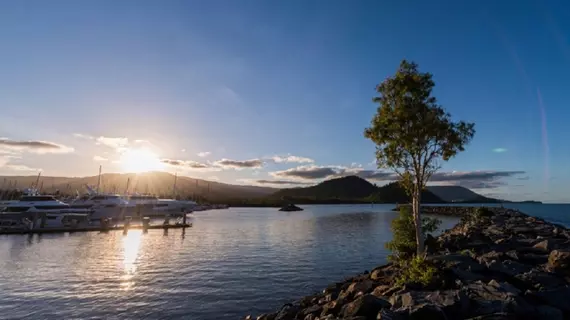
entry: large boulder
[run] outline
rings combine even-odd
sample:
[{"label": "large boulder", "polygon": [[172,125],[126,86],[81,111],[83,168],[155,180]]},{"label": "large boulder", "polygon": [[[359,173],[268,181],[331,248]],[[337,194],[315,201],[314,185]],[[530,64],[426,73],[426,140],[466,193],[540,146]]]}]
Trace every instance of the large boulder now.
[{"label": "large boulder", "polygon": [[570,275],[570,251],[564,250],[555,250],[550,253],[548,260],[547,269],[552,272],[561,273],[561,274]]},{"label": "large boulder", "polygon": [[355,300],[345,305],[342,309],[341,313],[344,318],[348,318],[360,316],[370,320],[376,320],[378,312],[384,308],[390,308],[391,304],[387,301],[370,294],[366,294],[359,297]]}]

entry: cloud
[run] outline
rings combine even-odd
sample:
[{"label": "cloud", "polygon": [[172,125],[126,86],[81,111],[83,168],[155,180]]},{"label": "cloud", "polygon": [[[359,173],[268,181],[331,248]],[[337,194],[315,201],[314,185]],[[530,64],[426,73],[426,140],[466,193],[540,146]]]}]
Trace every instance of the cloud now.
[{"label": "cloud", "polygon": [[443,184],[448,184],[462,186],[471,189],[492,189],[507,185],[509,184],[502,179],[513,177],[519,175],[526,174],[526,171],[471,171],[461,172],[456,171],[452,172],[436,172],[429,181],[432,182],[443,182]]},{"label": "cloud", "polygon": [[[289,178],[297,181],[318,180],[322,180],[354,175],[368,180],[377,181],[395,181],[399,177],[394,173],[389,171],[373,170],[368,170],[357,167],[353,167],[349,168],[341,166],[302,166],[280,171],[270,172],[270,175],[276,178]],[[507,185],[504,179],[527,173],[524,171],[471,171],[463,172],[456,171],[452,172],[436,172],[431,178],[429,183],[431,183],[463,186],[472,189],[496,188]]]},{"label": "cloud", "polygon": [[101,156],[95,155],[93,158],[94,161],[101,162],[108,161],[108,158],[103,157]]},{"label": "cloud", "polygon": [[185,170],[198,171],[220,171],[220,168],[216,167],[209,163],[202,163],[190,160],[185,160],[165,159],[161,159],[161,163],[174,167]]},{"label": "cloud", "polygon": [[275,156],[271,158],[274,162],[279,163],[312,163],[315,161],[314,160],[310,158],[297,156],[292,155],[288,155],[286,156]]},{"label": "cloud", "polygon": [[[82,139],[90,140],[94,140],[96,145],[103,145],[115,149],[119,151],[123,150],[129,143],[129,139],[125,137],[107,137],[103,136],[95,137],[90,135],[79,133],[74,133],[73,136]],[[150,143],[146,140],[139,140],[141,139],[132,141],[135,143]]]},{"label": "cloud", "polygon": [[200,157],[206,157],[210,155],[212,153],[210,152],[207,151],[203,152],[199,152],[197,155]]},{"label": "cloud", "polygon": [[49,153],[70,153],[75,150],[71,147],[70,147],[55,143],[46,141],[34,140],[13,140],[5,138],[1,138],[0,141],[0,147],[3,147],[9,150],[24,151],[42,154]]},{"label": "cloud", "polygon": [[17,171],[38,172],[43,170],[40,168],[33,168],[25,165],[19,164],[9,164],[4,166],[4,167],[10,170]]},{"label": "cloud", "polygon": [[80,133],[74,133],[73,136],[79,138],[83,139],[94,140],[94,137],[92,136]]},{"label": "cloud", "polygon": [[252,168],[261,168],[263,165],[263,160],[259,159],[242,160],[244,161],[239,160],[221,159],[223,160],[216,161],[213,165],[223,168],[231,168],[235,169]]},{"label": "cloud", "polygon": [[119,149],[119,150],[127,146],[129,142],[128,138],[124,137],[107,137],[102,136],[95,138],[95,140],[97,145],[102,145],[110,147],[115,149]]},{"label": "cloud", "polygon": [[307,180],[325,179],[337,176],[343,172],[344,172],[345,168],[341,167],[337,167],[317,166],[312,165],[310,166],[300,166],[298,167],[280,171],[271,172],[270,175],[277,178],[289,178]]},{"label": "cloud", "polygon": [[507,149],[503,148],[494,148],[492,151],[496,153],[503,153],[507,151]]},{"label": "cloud", "polygon": [[255,183],[260,184],[282,185],[303,185],[314,184],[309,182],[305,182],[290,180],[266,180],[260,179],[262,180],[254,180]]}]

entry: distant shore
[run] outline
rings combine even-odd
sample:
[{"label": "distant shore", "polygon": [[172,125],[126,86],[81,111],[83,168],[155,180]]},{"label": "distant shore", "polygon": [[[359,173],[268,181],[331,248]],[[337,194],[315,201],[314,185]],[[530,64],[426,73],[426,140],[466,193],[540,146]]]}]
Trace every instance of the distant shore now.
[{"label": "distant shore", "polygon": [[320,293],[305,297],[293,303],[287,304],[275,312],[258,316],[258,320],[373,319],[564,319],[570,318],[570,304],[566,301],[570,294],[570,229],[529,216],[519,211],[505,208],[489,207],[481,215],[465,214],[459,223],[436,238],[428,237],[426,244],[428,248],[428,260],[440,271],[433,283],[428,288],[411,285],[397,286],[395,280],[401,270],[389,263],[340,282],[331,284]]}]

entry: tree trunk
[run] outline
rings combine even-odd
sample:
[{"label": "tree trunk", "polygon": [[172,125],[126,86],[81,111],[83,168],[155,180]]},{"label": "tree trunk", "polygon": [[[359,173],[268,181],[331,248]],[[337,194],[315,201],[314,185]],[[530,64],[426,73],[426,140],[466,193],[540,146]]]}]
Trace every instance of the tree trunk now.
[{"label": "tree trunk", "polygon": [[422,226],[420,213],[421,193],[421,189],[416,185],[414,189],[413,204],[413,214],[415,225],[416,236],[417,250],[418,257],[424,253],[424,241],[423,236],[421,230],[421,226]]}]

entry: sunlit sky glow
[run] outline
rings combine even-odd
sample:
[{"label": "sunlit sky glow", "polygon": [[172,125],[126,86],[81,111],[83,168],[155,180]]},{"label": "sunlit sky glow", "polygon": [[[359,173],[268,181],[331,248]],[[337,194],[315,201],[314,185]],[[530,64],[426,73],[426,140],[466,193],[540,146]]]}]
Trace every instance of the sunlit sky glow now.
[{"label": "sunlit sky glow", "polygon": [[570,5],[562,1],[438,1],[437,5],[424,1],[389,2],[373,1],[282,1],[71,1],[1,1],[0,6],[0,116],[0,175],[26,175],[79,176],[96,175],[100,164],[105,172],[138,172],[157,170],[231,183],[285,187],[311,184],[333,177],[356,174],[380,185],[393,178],[388,172],[375,171],[373,144],[362,135],[377,107],[371,103],[375,85],[395,72],[401,58],[417,61],[421,70],[433,72],[436,83],[435,96],[455,118],[475,122],[477,133],[467,151],[445,164],[433,183],[462,185],[487,195],[515,200],[530,199],[568,203],[567,185],[570,177],[570,148],[567,143],[570,114],[566,95],[570,65]]}]

